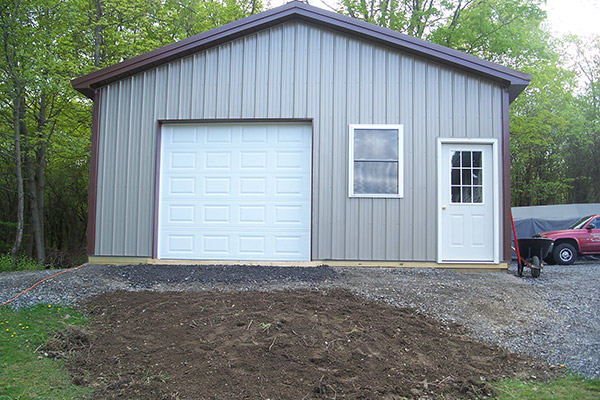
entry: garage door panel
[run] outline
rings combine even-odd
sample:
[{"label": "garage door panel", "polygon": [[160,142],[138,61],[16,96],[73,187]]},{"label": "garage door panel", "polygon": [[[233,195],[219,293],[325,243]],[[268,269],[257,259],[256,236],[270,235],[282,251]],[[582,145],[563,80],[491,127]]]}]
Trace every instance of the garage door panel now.
[{"label": "garage door panel", "polygon": [[161,170],[160,174],[158,258],[252,260],[310,260],[311,180],[311,129],[309,125],[292,124],[278,126],[274,124],[248,125],[229,125],[185,126],[179,125],[163,126],[163,138],[161,146]]},{"label": "garage door panel", "polygon": [[192,234],[167,234],[167,250],[168,252],[185,254],[192,255],[194,254],[195,246],[195,239],[196,235]]},{"label": "garage door panel", "polygon": [[170,177],[169,180],[169,185],[168,193],[173,196],[188,195],[196,195],[196,179],[192,177]]},{"label": "garage door panel", "polygon": [[231,152],[215,151],[204,151],[204,168],[207,170],[219,169],[227,171],[231,170],[232,166],[232,156]]},{"label": "garage door panel", "polygon": [[183,170],[192,169],[196,169],[196,164],[197,154],[194,152],[172,152],[170,162],[170,169],[175,171],[185,169]]},{"label": "garage door panel", "polygon": [[264,257],[267,253],[266,245],[267,241],[266,235],[239,235],[238,239],[239,249],[239,253],[243,256],[259,256]]},{"label": "garage door panel", "polygon": [[238,210],[235,221],[236,221],[240,224],[258,224],[262,225],[266,224],[267,208],[265,205],[239,205]]},{"label": "garage door panel", "polygon": [[248,169],[258,170],[263,174],[267,168],[267,157],[268,155],[266,151],[240,151],[240,169],[246,173]]},{"label": "garage door panel", "polygon": [[227,195],[231,194],[231,178],[227,177],[205,177],[204,180],[203,190],[201,190],[201,195],[207,196],[220,195]]},{"label": "garage door panel", "polygon": [[227,205],[214,205],[212,206],[208,205],[203,207],[202,220],[202,224],[229,224],[231,220],[230,216],[231,210],[231,206]]},{"label": "garage door panel", "polygon": [[192,127],[182,127],[176,131],[172,132],[169,138],[170,143],[175,145],[180,144],[184,144],[188,145],[197,143],[196,129]]},{"label": "garage door panel", "polygon": [[232,250],[230,247],[230,235],[226,234],[218,235],[210,234],[206,234],[201,236],[201,241],[202,245],[201,252],[204,254],[212,256],[227,257],[231,254]]},{"label": "garage door panel", "polygon": [[240,197],[247,196],[267,196],[267,177],[240,177],[238,181],[239,183],[237,192]]},{"label": "garage door panel", "polygon": [[232,144],[232,129],[227,128],[223,128],[218,130],[208,130],[205,128],[200,129],[200,135],[205,139],[204,144],[217,144],[221,146],[225,144]]},{"label": "garage door panel", "polygon": [[304,235],[289,235],[281,234],[274,236],[275,254],[286,258],[290,258],[295,259],[301,256],[299,249],[301,249],[303,243]]},{"label": "garage door panel", "polygon": [[168,223],[181,224],[192,224],[197,223],[195,215],[196,215],[195,211],[196,207],[190,204],[169,204],[167,207],[169,211],[166,215]]},{"label": "garage door panel", "polygon": [[267,142],[267,136],[268,130],[263,127],[259,126],[247,126],[243,128],[243,130],[240,139],[241,144],[257,144],[255,143],[266,144]]}]

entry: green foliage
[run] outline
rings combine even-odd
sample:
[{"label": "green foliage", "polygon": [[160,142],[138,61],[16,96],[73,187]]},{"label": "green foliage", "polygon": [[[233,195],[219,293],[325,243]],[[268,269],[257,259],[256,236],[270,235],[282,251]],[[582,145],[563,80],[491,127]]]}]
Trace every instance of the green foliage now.
[{"label": "green foliage", "polygon": [[574,375],[570,375],[550,382],[530,382],[513,379],[491,384],[492,387],[496,389],[497,395],[497,400],[518,399],[552,400],[564,399],[591,400],[600,398],[600,379],[587,379]]},{"label": "green foliage", "polygon": [[573,93],[575,88],[575,74],[563,68],[564,63],[557,51],[536,63],[532,63],[525,69],[533,75],[530,86],[511,106],[511,161],[512,201],[513,205],[529,205],[560,204],[568,202],[569,193],[573,190],[572,181],[568,176],[565,157],[569,141],[576,140],[582,123],[581,113],[576,104],[576,99]]},{"label": "green foliage", "polygon": [[41,270],[46,269],[46,265],[24,255],[18,257],[16,266],[12,258],[8,253],[4,255],[0,255],[0,272],[20,271],[33,270]]},{"label": "green foliage", "polygon": [[76,326],[84,326],[86,322],[85,316],[71,308],[41,304],[31,308],[15,311],[5,306],[0,309],[0,367],[0,399],[69,399],[80,398],[85,394],[92,391],[88,388],[74,385],[63,362],[44,357],[42,353],[36,352],[39,346],[45,343],[51,333],[63,330],[69,325]]},{"label": "green foliage", "polygon": [[[14,239],[17,208],[14,148],[14,112],[18,107],[15,98],[18,89],[24,103],[20,135],[23,151],[23,161],[29,161],[33,169],[23,169],[26,191],[36,186],[40,194],[45,244],[47,260],[64,266],[76,264],[85,256],[85,240],[87,221],[87,200],[92,102],[71,88],[69,80],[99,68],[116,63],[189,36],[233,21],[263,9],[260,1],[242,0],[202,1],[180,0],[31,0],[6,0],[0,7],[0,205],[0,253],[8,252]],[[21,253],[33,257],[34,249],[33,196],[25,196],[25,232]]]}]

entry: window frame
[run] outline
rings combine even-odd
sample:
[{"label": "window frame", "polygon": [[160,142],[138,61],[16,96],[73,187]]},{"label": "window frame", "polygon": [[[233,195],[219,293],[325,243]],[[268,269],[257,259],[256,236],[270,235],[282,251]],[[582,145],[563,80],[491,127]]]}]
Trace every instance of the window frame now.
[{"label": "window frame", "polygon": [[[404,168],[403,139],[404,137],[402,124],[349,124],[349,149],[348,168],[349,172],[348,189],[348,196],[352,198],[403,198],[404,174]],[[355,153],[354,144],[355,130],[362,130],[396,130],[398,141],[398,157],[397,161],[398,169],[398,188],[396,193],[354,193],[354,166],[355,162],[354,157]]]}]

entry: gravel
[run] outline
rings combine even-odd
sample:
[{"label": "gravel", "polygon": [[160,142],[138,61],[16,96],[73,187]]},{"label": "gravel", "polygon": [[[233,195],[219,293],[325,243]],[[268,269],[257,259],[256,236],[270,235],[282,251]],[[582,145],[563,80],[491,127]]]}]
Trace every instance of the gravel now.
[{"label": "gravel", "polygon": [[[563,365],[568,369],[589,377],[600,378],[600,263],[586,261],[570,266],[545,266],[540,278],[534,279],[530,277],[527,269],[524,278],[517,278],[514,264],[509,273],[469,273],[435,269],[336,268],[326,267],[184,266],[89,266],[62,274],[39,285],[11,303],[10,307],[19,308],[38,303],[73,304],[99,293],[116,290],[140,291],[241,290],[325,289],[337,287],[349,289],[368,298],[414,309],[418,312],[440,319],[449,324],[457,323],[463,326],[474,336],[499,345],[515,352],[539,357],[554,365]],[[55,270],[0,273],[0,303],[13,297],[36,282],[57,272]]]}]

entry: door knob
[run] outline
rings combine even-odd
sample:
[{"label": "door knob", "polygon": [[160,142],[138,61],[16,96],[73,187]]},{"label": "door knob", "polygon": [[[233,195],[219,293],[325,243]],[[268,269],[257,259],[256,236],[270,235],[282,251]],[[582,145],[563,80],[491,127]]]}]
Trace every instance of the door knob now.
[{"label": "door knob", "polygon": [[446,210],[447,206],[446,208],[446,205],[443,205],[442,208],[442,210]]}]

